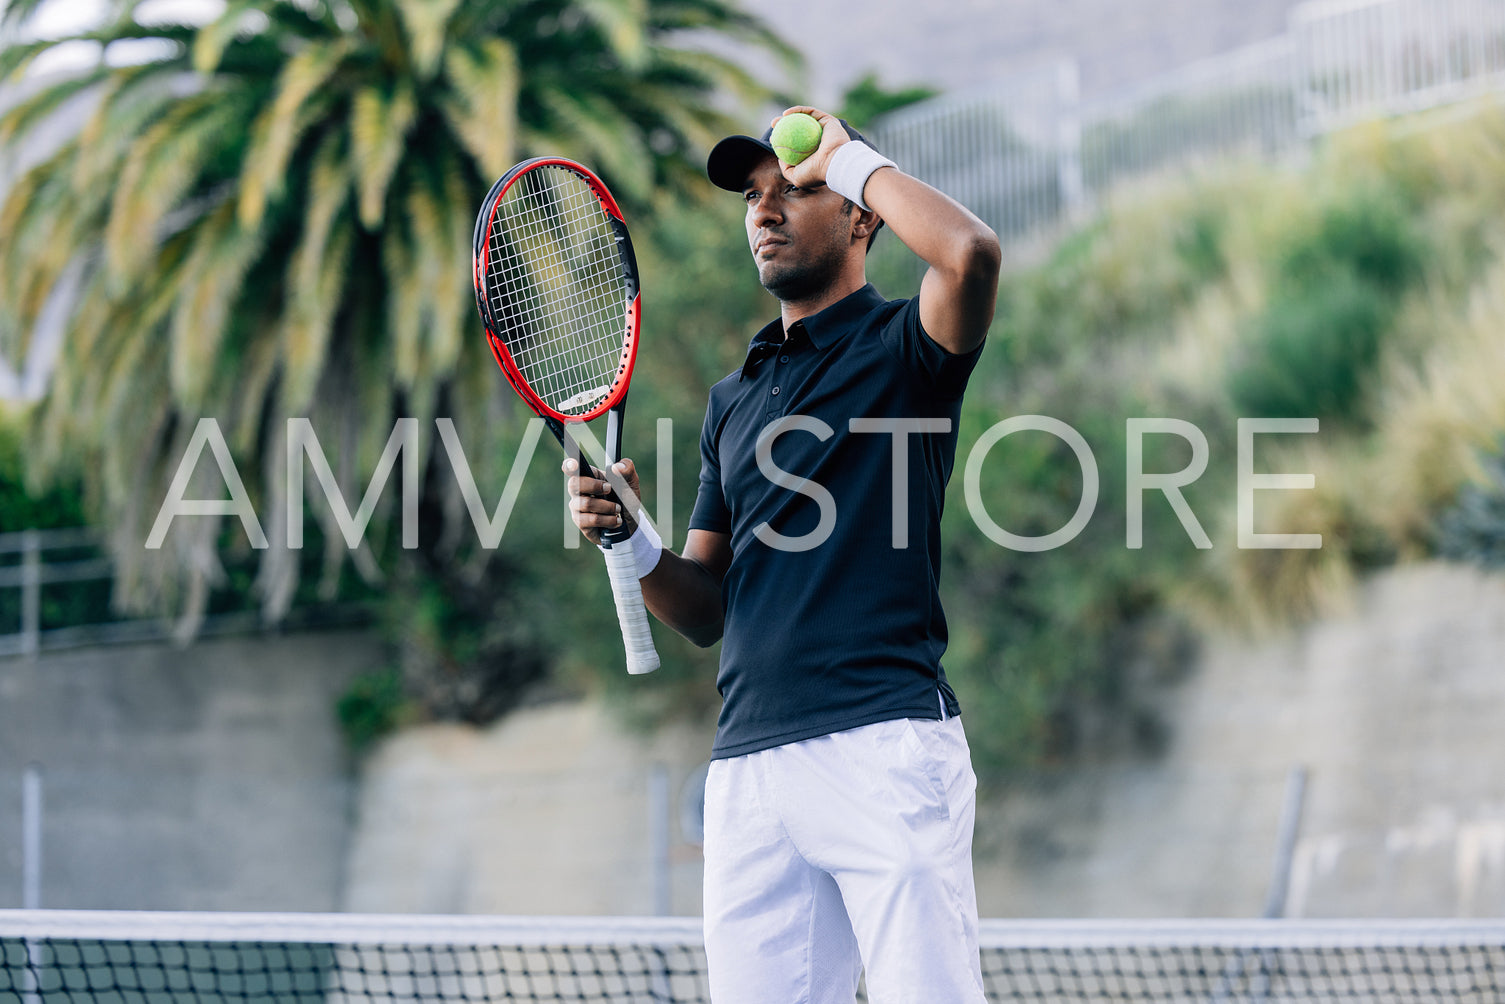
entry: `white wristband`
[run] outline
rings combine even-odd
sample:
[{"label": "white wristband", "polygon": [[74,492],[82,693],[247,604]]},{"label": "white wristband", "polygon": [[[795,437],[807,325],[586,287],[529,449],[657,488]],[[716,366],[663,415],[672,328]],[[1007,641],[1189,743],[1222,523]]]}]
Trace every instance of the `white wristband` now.
[{"label": "white wristband", "polygon": [[653,571],[660,559],[662,551],[662,541],[650,523],[643,521],[638,524],[636,530],[624,544],[631,547],[638,577],[641,579]]},{"label": "white wristband", "polygon": [[864,143],[852,140],[839,147],[831,157],[826,170],[826,186],[865,211],[870,209],[862,197],[866,183],[871,174],[884,167],[896,167],[895,163]]}]

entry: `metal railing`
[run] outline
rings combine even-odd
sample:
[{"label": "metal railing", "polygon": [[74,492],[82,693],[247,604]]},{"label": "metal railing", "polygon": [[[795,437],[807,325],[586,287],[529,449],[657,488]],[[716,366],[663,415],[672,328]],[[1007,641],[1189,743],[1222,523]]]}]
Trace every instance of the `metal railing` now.
[{"label": "metal railing", "polygon": [[[0,533],[0,657],[35,657],[38,653],[93,645],[186,640],[181,622],[171,616],[135,614],[117,609],[112,600],[116,571],[97,530],[83,527]],[[310,627],[347,627],[369,622],[370,607],[357,601],[339,601],[297,606],[277,625],[269,625],[250,601],[239,599],[199,621],[192,637],[211,637]]]},{"label": "metal railing", "polygon": [[952,195],[988,222],[1006,243],[1036,236],[1069,219],[1120,182],[1174,166],[1237,155],[1272,157],[1300,147],[1311,139],[1366,119],[1422,110],[1505,89],[1505,0],[1311,0],[1291,10],[1287,34],[1189,65],[1121,93],[1088,101],[1079,100],[1077,68],[1070,60],[1003,80],[986,88],[916,104],[878,120],[870,131],[878,145],[904,168]]},{"label": "metal railing", "polygon": [[1500,88],[1505,81],[1505,5],[1497,0],[1311,0],[1293,9],[1289,26],[1298,60],[1297,77],[1302,87],[1304,123],[1309,134],[1327,132],[1377,114],[1391,114],[1439,106]]},{"label": "metal railing", "polygon": [[[0,606],[9,608],[16,623],[0,626],[0,656],[12,655],[31,656],[40,652],[44,627],[42,615],[44,587],[58,584],[114,580],[113,562],[97,554],[98,538],[94,531],[83,528],[31,530],[0,534],[0,599],[20,600]],[[96,556],[48,561],[44,559],[50,552],[94,552]]]},{"label": "metal railing", "polygon": [[1079,112],[1083,192],[1095,198],[1122,180],[1149,174],[1166,166],[1233,155],[1271,156],[1296,144],[1302,137],[1298,97],[1292,85],[1297,58],[1291,38],[1280,37],[1189,65],[1119,94],[1084,103]]},{"label": "metal railing", "polygon": [[907,171],[959,199],[1005,237],[1028,234],[1053,221],[1083,198],[1080,160],[1076,63],[1066,60],[1011,77],[1007,81],[976,90],[950,94],[904,108],[881,119],[871,130],[878,145]]}]

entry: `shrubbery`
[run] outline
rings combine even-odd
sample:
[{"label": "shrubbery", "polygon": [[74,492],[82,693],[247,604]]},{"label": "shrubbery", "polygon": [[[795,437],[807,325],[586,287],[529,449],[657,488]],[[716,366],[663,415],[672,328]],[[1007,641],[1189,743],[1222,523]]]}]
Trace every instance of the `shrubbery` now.
[{"label": "shrubbery", "polygon": [[[1052,415],[1077,429],[1094,448],[1102,480],[1096,516],[1076,541],[1043,554],[1011,553],[983,538],[967,519],[955,481],[948,511],[946,597],[954,634],[946,665],[968,705],[973,750],[985,775],[997,781],[1017,768],[1089,755],[1106,747],[1152,749],[1163,735],[1161,688],[1185,669],[1200,629],[1274,628],[1318,613],[1361,573],[1399,558],[1433,553],[1487,563],[1497,559],[1505,529],[1505,482],[1469,480],[1469,452],[1505,431],[1505,408],[1487,388],[1505,385],[1505,352],[1498,349],[1505,265],[1483,249],[1501,246],[1500,188],[1486,161],[1505,169],[1505,115],[1487,108],[1468,120],[1361,130],[1332,139],[1304,168],[1229,167],[1134,187],[1033,269],[1006,277],[991,344],[969,392],[961,450],[995,422],[1019,413]],[[1135,417],[1173,417],[1194,423],[1209,438],[1209,468],[1184,494],[1214,546],[1199,552],[1158,492],[1144,496],[1145,547],[1130,551],[1125,543],[1125,421]],[[1082,488],[1077,459],[1063,444],[1043,434],[1019,434],[996,450],[984,474],[984,496],[997,504],[996,520],[1018,534],[1050,533],[1071,518]],[[1257,449],[1258,470],[1315,473],[1317,490],[1261,493],[1257,532],[1321,533],[1321,550],[1239,550],[1235,531],[1235,424],[1240,417],[1316,417],[1322,423],[1316,436],[1272,437]],[[1190,452],[1176,436],[1148,439],[1144,471],[1173,472],[1185,467]]]}]

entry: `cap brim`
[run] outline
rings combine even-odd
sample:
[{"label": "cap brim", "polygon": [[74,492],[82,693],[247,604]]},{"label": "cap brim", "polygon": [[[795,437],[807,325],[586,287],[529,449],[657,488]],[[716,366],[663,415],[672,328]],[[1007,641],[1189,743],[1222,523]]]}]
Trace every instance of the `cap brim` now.
[{"label": "cap brim", "polygon": [[712,149],[707,162],[707,174],[712,183],[722,189],[734,192],[741,192],[754,167],[766,157],[775,156],[774,148],[768,143],[742,134],[723,139]]}]

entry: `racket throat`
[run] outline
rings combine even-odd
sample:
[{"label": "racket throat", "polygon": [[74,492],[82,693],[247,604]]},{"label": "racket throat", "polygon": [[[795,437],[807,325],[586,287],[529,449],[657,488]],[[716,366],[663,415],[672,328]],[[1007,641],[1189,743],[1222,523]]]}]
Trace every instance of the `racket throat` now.
[{"label": "racket throat", "polygon": [[[604,468],[610,469],[619,459],[625,408],[625,396],[608,412],[605,438],[602,444]],[[595,470],[596,466],[583,447],[570,432],[568,424],[549,418],[546,419],[567,454],[576,458],[578,469],[582,473]],[[600,534],[602,546],[608,549],[627,540],[632,535],[625,524],[619,528],[604,530]],[[613,490],[612,496],[626,513],[631,503],[619,497],[619,493]]]}]

